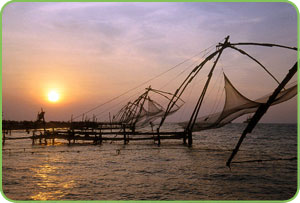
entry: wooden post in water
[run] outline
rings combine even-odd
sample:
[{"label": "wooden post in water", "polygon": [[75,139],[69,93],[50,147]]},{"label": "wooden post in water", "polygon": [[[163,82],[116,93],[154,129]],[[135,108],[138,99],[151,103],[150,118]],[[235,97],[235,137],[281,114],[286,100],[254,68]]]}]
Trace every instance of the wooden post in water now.
[{"label": "wooden post in water", "polygon": [[5,133],[2,132],[2,145],[6,144],[5,143]]},{"label": "wooden post in water", "polygon": [[187,143],[186,144],[187,135],[186,137],[186,132],[184,130],[183,140],[183,144],[186,145]]},{"label": "wooden post in water", "polygon": [[76,142],[74,129],[72,129],[71,134],[71,135],[73,139],[73,144]]},{"label": "wooden post in water", "polygon": [[[135,133],[135,125],[134,123],[131,127],[129,124],[129,128],[131,128],[133,136]],[[128,141],[129,143],[129,138]]]},{"label": "wooden post in water", "polygon": [[67,136],[69,137],[67,137],[68,143],[69,146],[71,143],[71,136],[72,134],[70,130],[66,131],[68,132]]},{"label": "wooden post in water", "polygon": [[126,128],[124,123],[123,125],[124,139],[124,145],[128,144],[127,143],[126,136]]},{"label": "wooden post in water", "polygon": [[56,134],[53,127],[52,129],[52,145],[54,145],[55,141],[55,136]]},{"label": "wooden post in water", "polygon": [[112,124],[111,115],[109,111],[109,120],[110,124],[111,132],[113,131],[112,128]]},{"label": "wooden post in water", "polygon": [[98,138],[96,134],[95,134],[94,138],[93,143],[94,144],[96,145],[98,141]]},{"label": "wooden post in water", "polygon": [[102,144],[102,129],[101,131],[102,127],[102,124],[100,124],[99,135],[100,140],[100,144]]},{"label": "wooden post in water", "polygon": [[32,145],[36,144],[35,143],[35,133],[36,132],[32,131]]},{"label": "wooden post in water", "polygon": [[187,133],[188,131],[188,146],[192,146],[193,141],[192,136],[192,131],[188,130]]},{"label": "wooden post in water", "polygon": [[158,145],[159,147],[161,143],[160,140],[160,135],[159,128],[157,128],[157,135]]},{"label": "wooden post in water", "polygon": [[49,135],[48,131],[45,131],[44,136],[44,142],[47,146],[47,137],[49,137]]},{"label": "wooden post in water", "polygon": [[[5,142],[5,137],[7,126],[6,125],[8,124],[4,124],[2,127],[2,143],[4,146]],[[3,116],[3,113],[2,114]]]}]

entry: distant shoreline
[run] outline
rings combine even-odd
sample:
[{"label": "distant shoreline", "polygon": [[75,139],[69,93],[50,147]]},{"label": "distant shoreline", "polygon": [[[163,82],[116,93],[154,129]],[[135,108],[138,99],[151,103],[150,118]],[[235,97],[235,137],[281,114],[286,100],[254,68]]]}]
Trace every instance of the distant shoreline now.
[{"label": "distant shoreline", "polygon": [[[44,126],[42,123],[35,123],[35,121],[25,121],[27,120],[22,121],[8,120],[3,120],[2,123],[2,129],[5,130],[17,130],[36,129],[43,128]],[[69,121],[48,121],[50,122],[46,122],[45,124],[45,128],[67,128],[71,127],[71,122]],[[261,124],[271,124],[290,125],[295,125],[298,123],[258,123]],[[245,124],[246,126],[246,123],[238,122],[234,122],[231,124]],[[169,124],[176,124],[176,122],[169,122]],[[85,122],[93,122],[91,121],[82,121]]]},{"label": "distant shoreline", "polygon": [[[2,123],[2,130],[19,130],[34,129],[43,128],[44,126],[44,124],[42,123],[37,123],[34,121],[25,121],[27,120],[21,121],[7,120],[3,120]],[[64,128],[72,126],[70,122],[62,121],[50,121],[45,123],[45,128]]]}]

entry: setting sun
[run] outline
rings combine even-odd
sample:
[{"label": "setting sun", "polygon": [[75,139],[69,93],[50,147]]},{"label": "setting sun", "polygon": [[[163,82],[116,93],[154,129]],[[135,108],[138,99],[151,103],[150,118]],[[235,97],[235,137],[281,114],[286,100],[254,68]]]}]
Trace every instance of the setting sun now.
[{"label": "setting sun", "polygon": [[48,100],[51,102],[57,102],[59,99],[59,94],[55,91],[50,91],[48,94]]}]

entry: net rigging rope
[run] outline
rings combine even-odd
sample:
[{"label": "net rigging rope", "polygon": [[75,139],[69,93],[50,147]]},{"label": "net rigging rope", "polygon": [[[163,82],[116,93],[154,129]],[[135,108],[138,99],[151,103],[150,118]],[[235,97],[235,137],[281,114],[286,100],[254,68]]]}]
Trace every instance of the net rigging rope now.
[{"label": "net rigging rope", "polygon": [[[213,114],[214,112],[215,114],[218,108],[223,95],[225,91],[225,90],[224,86],[220,85],[219,86],[214,103],[209,115]],[[223,59],[221,58],[219,59],[219,63],[220,69],[221,67],[220,73],[217,78],[218,82],[220,79],[220,81],[222,80],[223,82],[222,72],[224,75],[224,66],[222,62]],[[223,86],[223,91],[222,91],[220,95],[220,92],[222,88]],[[221,84],[223,83],[219,82],[217,83]]]},{"label": "net rigging rope", "polygon": [[[217,111],[217,107],[219,106],[216,106],[217,102],[218,104],[220,99],[221,100],[220,94],[220,90],[221,90],[223,86],[221,85],[219,85],[214,101],[214,103],[209,114],[209,115],[215,113]],[[212,90],[215,89],[216,84],[221,84],[221,82],[219,81],[223,80],[222,74],[223,72],[223,68],[222,71],[220,71],[219,75],[218,75],[213,87]],[[208,94],[207,99],[209,95],[210,94]],[[222,92],[221,96],[223,94]]]},{"label": "net rigging rope", "polygon": [[[188,95],[187,100],[188,101],[190,97],[194,87],[196,83],[193,83],[190,89],[190,91]],[[183,120],[183,116],[186,111],[186,105],[184,105],[183,108],[181,115],[180,116],[182,122]]]},{"label": "net rigging rope", "polygon": [[157,75],[142,83],[132,88],[117,96],[109,100],[94,107],[89,110],[74,117],[70,120],[69,121],[78,119],[79,118],[109,103],[121,97],[138,88],[150,82],[163,75],[176,68],[190,60],[213,47],[222,42],[225,39],[222,39],[222,40],[218,42],[203,50],[189,58],[179,63],[165,71]]},{"label": "net rigging rope", "polygon": [[187,67],[187,68],[182,71],[177,75],[173,78],[171,79],[160,88],[158,89],[160,90],[167,86],[168,85],[174,80],[176,79],[189,69],[190,69],[190,68],[195,66],[195,64],[200,63],[200,59],[201,61],[205,56],[206,55],[212,51],[210,51],[208,52],[202,56],[202,57],[195,61]]},{"label": "net rigging rope", "polygon": [[[199,83],[205,79],[207,78],[203,77],[205,78],[198,77],[195,82],[193,82],[190,88],[186,88],[191,90],[190,91],[188,94],[186,102],[187,101],[188,101],[190,97],[192,92],[193,92],[193,90],[196,85],[197,84],[201,84]],[[184,118],[183,117],[183,116],[186,111],[187,106],[185,106],[187,105],[183,106],[183,109],[180,117],[181,119],[182,122]]]},{"label": "net rigging rope", "polygon": [[117,108],[119,104],[121,104],[125,102],[126,101],[128,101],[132,98],[137,95],[139,95],[143,92],[145,91],[143,90],[141,91],[140,91],[132,95],[125,99],[120,101],[120,102],[113,106],[109,108],[107,108],[104,110],[96,114],[96,118],[97,117],[102,114],[110,110]]}]

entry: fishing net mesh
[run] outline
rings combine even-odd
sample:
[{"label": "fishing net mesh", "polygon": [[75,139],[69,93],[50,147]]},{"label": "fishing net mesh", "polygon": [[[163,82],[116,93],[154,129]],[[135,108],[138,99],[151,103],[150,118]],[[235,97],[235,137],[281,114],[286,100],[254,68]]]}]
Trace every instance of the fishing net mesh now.
[{"label": "fishing net mesh", "polygon": [[[164,107],[157,102],[153,100],[148,96],[144,98],[143,97],[139,97],[139,99],[134,102],[130,102],[124,107],[120,110],[114,118],[114,121],[119,122],[121,122],[129,124],[135,124],[135,127],[143,127],[147,125],[151,125],[153,121],[164,116],[166,111]],[[176,112],[180,109],[184,102],[182,101],[181,105],[176,105],[176,106],[172,111],[167,114],[170,115]],[[168,97],[164,95],[164,98],[168,98]],[[144,103],[143,99],[145,99]]]},{"label": "fishing net mesh", "polygon": [[[261,104],[267,102],[271,93],[253,101],[244,96],[234,87],[224,73],[225,89],[225,104],[223,110],[220,112],[198,118],[197,119],[193,130],[196,131],[208,129],[221,127],[229,123],[235,119],[243,115],[256,112],[256,111]],[[286,88],[280,92],[276,99],[272,104],[273,105],[281,103],[290,99],[297,94],[297,83],[292,85],[286,86]]]}]

